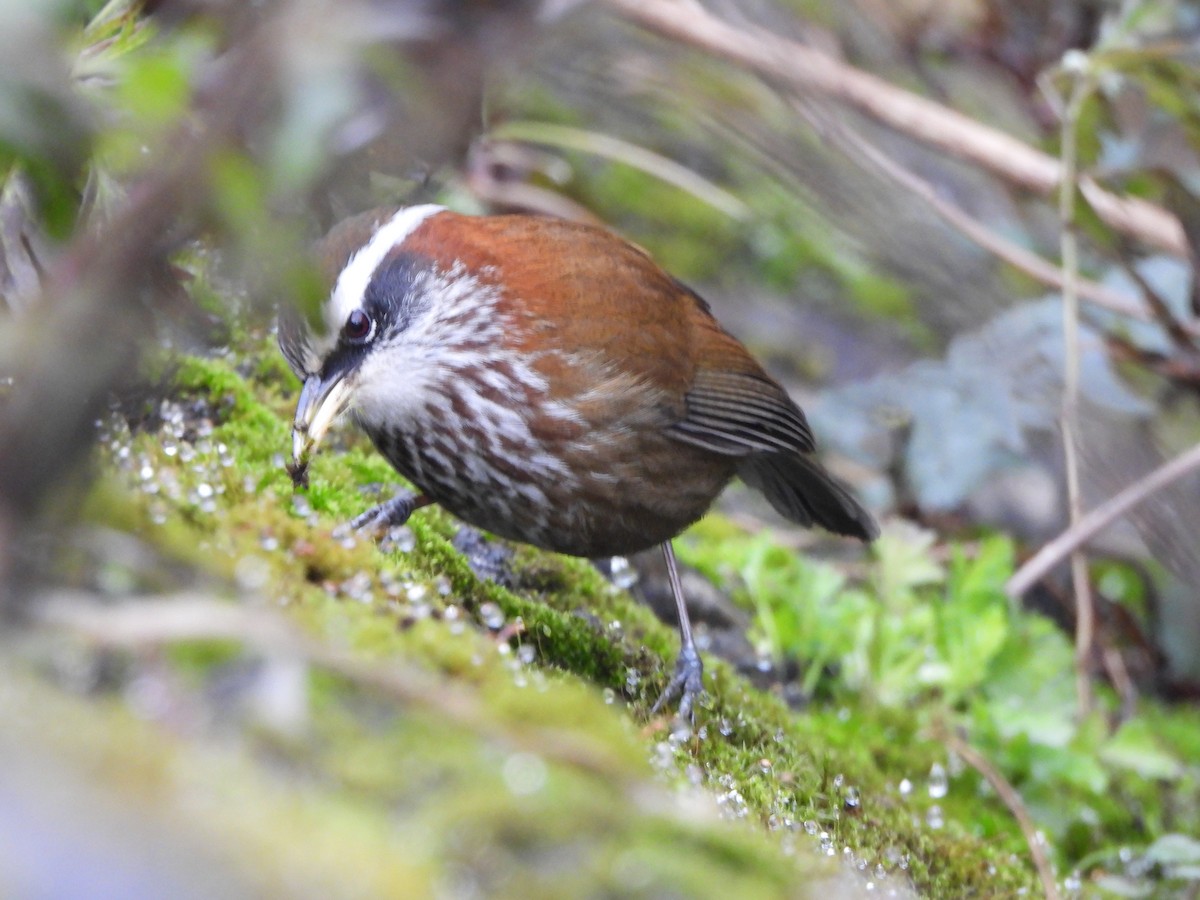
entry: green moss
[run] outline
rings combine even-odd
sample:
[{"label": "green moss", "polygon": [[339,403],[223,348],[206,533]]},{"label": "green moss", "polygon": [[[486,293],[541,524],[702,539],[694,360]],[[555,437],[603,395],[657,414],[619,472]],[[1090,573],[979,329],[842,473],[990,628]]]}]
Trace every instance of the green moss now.
[{"label": "green moss", "polygon": [[[673,885],[687,895],[769,896],[792,893],[819,864],[805,824],[825,833],[836,855],[848,846],[871,867],[878,864],[936,896],[996,895],[1034,884],[1018,840],[983,843],[957,822],[971,821],[968,803],[940,829],[923,824],[928,800],[900,796],[900,771],[915,779],[946,755],[942,747],[918,735],[910,718],[880,710],[812,709],[797,715],[717,661],[707,661],[709,692],[699,710],[699,733],[682,742],[668,737],[665,720],[644,723],[673,666],[678,644],[673,632],[583,561],[515,547],[509,588],[479,580],[450,542],[460,525],[438,508],[420,510],[409,522],[415,545],[408,553],[332,536],[332,529],[368,504],[360,486],[395,481],[390,468],[359,439],[347,437],[314,460],[307,500],[320,524],[296,513],[291,485],[277,458],[288,450],[288,377],[275,365],[237,363],[231,358],[179,360],[175,382],[179,400],[204,399],[212,412],[211,450],[183,464],[152,434],[133,435],[130,454],[172,472],[173,496],[119,489],[139,484],[133,473],[106,478],[93,501],[94,516],[142,529],[224,576],[244,581],[249,558],[256,595],[274,599],[297,624],[319,640],[364,660],[414,664],[472,696],[468,712],[439,718],[437,697],[409,712],[345,675],[315,670],[310,682],[311,735],[290,738],[268,728],[249,731],[250,752],[299,777],[302,792],[318,789],[348,806],[346,827],[397,829],[417,841],[408,871],[457,872],[497,890],[545,893],[557,883],[596,886],[622,895],[659,895]],[[680,822],[670,814],[633,812],[627,786],[647,782],[646,758],[666,755],[674,772],[693,766],[704,784],[754,827]],[[172,663],[202,682],[241,661],[225,643],[175,650]],[[523,766],[532,748],[540,748],[545,784],[535,797],[513,794],[503,772],[514,752]],[[493,602],[512,625],[504,645],[472,617]],[[218,511],[206,512],[193,493],[200,482],[218,490]],[[418,589],[431,614],[413,620],[407,594]],[[513,661],[520,645],[534,647],[534,670]],[[714,518],[698,533],[719,536],[730,528]],[[783,842],[795,843],[800,863],[783,856]],[[381,808],[391,809],[392,826],[382,826]],[[236,463],[221,465],[219,444]],[[781,835],[759,831],[769,821]]]}]

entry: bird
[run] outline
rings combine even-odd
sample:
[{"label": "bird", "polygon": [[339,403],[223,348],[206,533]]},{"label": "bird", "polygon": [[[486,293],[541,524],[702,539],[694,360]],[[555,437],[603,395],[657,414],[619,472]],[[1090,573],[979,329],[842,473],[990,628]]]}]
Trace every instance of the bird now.
[{"label": "bird", "polygon": [[315,247],[316,258],[332,290],[312,320],[285,310],[279,318],[278,341],[284,356],[302,384],[293,420],[291,473],[297,486],[306,485],[312,455],[334,421],[347,412],[391,466],[413,486],[351,520],[350,527],[376,533],[404,523],[421,507],[437,503],[460,520],[503,538],[578,557],[605,558],[662,547],[678,615],[681,653],[652,714],[679,698],[678,715],[691,721],[703,686],[703,666],[692,632],[671,541],[706,512],[735,475],[761,493],[786,520],[871,542],[880,532],[869,510],[816,459],[813,434],[802,410],[738,340],[721,327],[705,300],[654,262],[646,251],[600,226],[532,214],[464,215],[431,203],[366,211],[337,224]]}]

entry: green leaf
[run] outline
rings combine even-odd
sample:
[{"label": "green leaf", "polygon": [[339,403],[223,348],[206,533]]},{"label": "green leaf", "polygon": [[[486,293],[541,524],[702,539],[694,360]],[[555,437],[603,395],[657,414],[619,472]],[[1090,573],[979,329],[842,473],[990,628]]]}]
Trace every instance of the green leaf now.
[{"label": "green leaf", "polygon": [[177,120],[185,110],[191,93],[189,75],[181,58],[163,52],[128,58],[122,83],[118,92],[118,103],[139,122],[150,127],[167,125]]},{"label": "green leaf", "polygon": [[889,609],[908,605],[913,591],[921,587],[939,584],[945,579],[944,568],[929,554],[937,535],[907,523],[899,522],[889,526],[875,543],[873,548],[877,563],[876,576],[881,600]]},{"label": "green leaf", "polygon": [[1108,765],[1129,771],[1146,778],[1162,780],[1173,780],[1179,778],[1183,770],[1182,762],[1163,747],[1157,736],[1144,719],[1137,718],[1127,721],[1099,751],[1100,758]]},{"label": "green leaf", "polygon": [[1145,859],[1166,866],[1200,866],[1200,840],[1178,833],[1164,834],[1146,849]]},{"label": "green leaf", "polygon": [[980,714],[989,717],[1002,736],[1009,739],[1023,734],[1034,742],[1052,747],[1065,747],[1077,732],[1074,722],[1076,703],[1073,673],[1073,647],[1051,621],[1035,615],[1026,615],[1014,620],[1008,640],[996,655],[987,680],[982,684],[986,696],[980,699]]}]

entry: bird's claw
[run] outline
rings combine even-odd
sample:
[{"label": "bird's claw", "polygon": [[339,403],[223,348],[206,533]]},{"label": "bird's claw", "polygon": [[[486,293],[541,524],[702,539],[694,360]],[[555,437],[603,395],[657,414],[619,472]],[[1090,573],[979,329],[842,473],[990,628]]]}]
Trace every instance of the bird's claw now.
[{"label": "bird's claw", "polygon": [[349,526],[351,530],[380,534],[391,528],[404,525],[420,505],[418,496],[408,491],[401,491],[388,500],[367,510],[350,521]]},{"label": "bird's claw", "polygon": [[678,710],[679,718],[691,723],[694,721],[694,702],[704,693],[703,680],[703,665],[698,652],[694,646],[684,645],[677,659],[674,672],[666,687],[651,709],[651,715],[656,714],[670,703],[677,695],[680,699]]}]

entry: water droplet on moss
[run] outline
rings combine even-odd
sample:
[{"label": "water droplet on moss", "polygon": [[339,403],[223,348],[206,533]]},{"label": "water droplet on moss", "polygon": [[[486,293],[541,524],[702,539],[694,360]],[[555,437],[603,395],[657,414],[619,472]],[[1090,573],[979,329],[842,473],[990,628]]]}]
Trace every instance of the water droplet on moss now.
[{"label": "water droplet on moss", "polygon": [[943,811],[939,805],[935,804],[930,806],[926,813],[926,824],[932,829],[940,829],[944,826],[945,822]]},{"label": "water droplet on moss", "polygon": [[935,762],[931,767],[929,776],[928,793],[931,798],[936,799],[944,798],[948,792],[948,778],[945,768],[939,763]]},{"label": "water droplet on moss", "polygon": [[521,752],[512,754],[505,760],[501,772],[506,785],[514,795],[523,796],[535,793],[543,788],[547,780],[547,768],[543,760],[535,754]]},{"label": "water droplet on moss", "polygon": [[650,759],[651,765],[660,770],[666,770],[674,766],[674,750],[668,742],[662,741],[655,744],[653,752]]},{"label": "water droplet on moss", "polygon": [[481,605],[479,609],[479,618],[486,627],[496,632],[504,626],[506,618],[499,605],[490,601]]},{"label": "water droplet on moss", "polygon": [[410,527],[401,525],[390,528],[381,542],[381,549],[388,550],[394,550],[401,553],[411,553],[416,547],[416,538]]},{"label": "water droplet on moss", "polygon": [[266,585],[270,578],[270,568],[267,562],[259,556],[248,555],[240,558],[235,565],[234,576],[239,586],[248,591],[258,591]]}]

